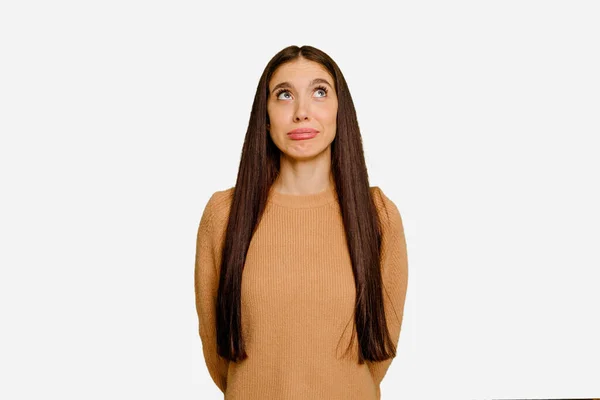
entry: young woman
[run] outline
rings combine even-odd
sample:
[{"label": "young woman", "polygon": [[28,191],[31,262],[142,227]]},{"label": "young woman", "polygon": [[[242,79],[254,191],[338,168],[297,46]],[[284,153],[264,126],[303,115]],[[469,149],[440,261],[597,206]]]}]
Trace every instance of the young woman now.
[{"label": "young woman", "polygon": [[227,399],[295,399],[359,400],[381,399],[380,384],[396,352],[403,315],[408,275],[406,244],[401,216],[396,206],[378,186],[370,187],[355,108],[347,84],[337,64],[325,53],[311,46],[289,46],[270,59],[259,81],[244,142],[236,185],[211,195],[201,217],[197,238],[195,273],[195,289],[200,335],[206,364],[211,377]]}]

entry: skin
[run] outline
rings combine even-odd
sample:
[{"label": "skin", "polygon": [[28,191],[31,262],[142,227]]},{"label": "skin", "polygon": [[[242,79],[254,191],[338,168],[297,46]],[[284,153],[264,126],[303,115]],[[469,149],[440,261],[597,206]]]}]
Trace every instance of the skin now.
[{"label": "skin", "polygon": [[[334,86],[334,79],[324,67],[315,62],[302,58],[282,65],[274,73],[269,83],[269,93],[267,109],[270,123],[268,127],[270,137],[280,151],[280,173],[273,185],[274,190],[285,194],[302,195],[319,193],[325,190],[332,181],[331,170],[331,144],[335,137],[337,128],[336,123],[338,104]],[[313,139],[293,140],[286,135],[291,130],[305,127],[317,129],[319,133]],[[310,84],[315,77],[325,79],[330,85],[322,83]],[[280,82],[288,82],[292,85],[273,90]],[[327,92],[317,88],[319,86],[325,86]]]}]

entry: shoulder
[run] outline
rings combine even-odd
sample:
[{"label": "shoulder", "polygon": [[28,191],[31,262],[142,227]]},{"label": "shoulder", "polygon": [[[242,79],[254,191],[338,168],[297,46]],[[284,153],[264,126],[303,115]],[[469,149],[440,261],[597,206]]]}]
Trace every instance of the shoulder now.
[{"label": "shoulder", "polygon": [[200,223],[199,232],[203,232],[204,234],[217,235],[222,231],[229,215],[229,211],[231,207],[231,202],[233,198],[233,187],[222,190],[218,190],[212,194],[206,203],[200,219]]},{"label": "shoulder", "polygon": [[394,201],[386,195],[382,189],[378,186],[372,186],[370,189],[374,204],[381,219],[384,230],[397,234],[403,232],[403,224],[400,212]]},{"label": "shoulder", "polygon": [[223,190],[218,190],[211,195],[206,204],[203,215],[214,224],[218,224],[229,216],[229,212],[233,198],[233,194],[234,186]]},{"label": "shoulder", "polygon": [[232,187],[222,190],[216,191],[212,194],[207,203],[205,209],[210,215],[214,216],[218,216],[229,211],[232,202],[233,196],[234,187]]}]

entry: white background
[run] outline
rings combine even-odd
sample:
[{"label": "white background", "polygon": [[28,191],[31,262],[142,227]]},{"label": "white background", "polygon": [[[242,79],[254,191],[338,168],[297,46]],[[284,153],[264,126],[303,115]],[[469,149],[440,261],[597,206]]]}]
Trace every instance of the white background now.
[{"label": "white background", "polygon": [[212,192],[234,186],[242,145],[258,80],[269,59],[285,46],[309,44],[326,52],[338,63],[348,83],[357,110],[372,185],[378,185],[396,203],[403,217],[408,247],[410,279],[399,352],[382,383],[382,399],[456,399],[600,397],[599,267],[600,3],[593,1],[445,1],[341,3],[277,2],[215,3],[184,1],[4,1],[0,6],[0,172],[1,176],[0,399],[223,399],[206,370],[198,333],[193,288],[195,241],[200,216]]}]

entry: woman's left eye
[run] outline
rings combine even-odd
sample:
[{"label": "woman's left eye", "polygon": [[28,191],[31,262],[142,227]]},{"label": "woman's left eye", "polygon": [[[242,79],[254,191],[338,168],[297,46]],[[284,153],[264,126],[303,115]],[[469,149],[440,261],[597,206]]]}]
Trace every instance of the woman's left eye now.
[{"label": "woman's left eye", "polygon": [[321,86],[316,88],[316,91],[321,91],[325,94],[322,96],[320,97],[325,97],[327,94],[327,89],[325,87]]}]

